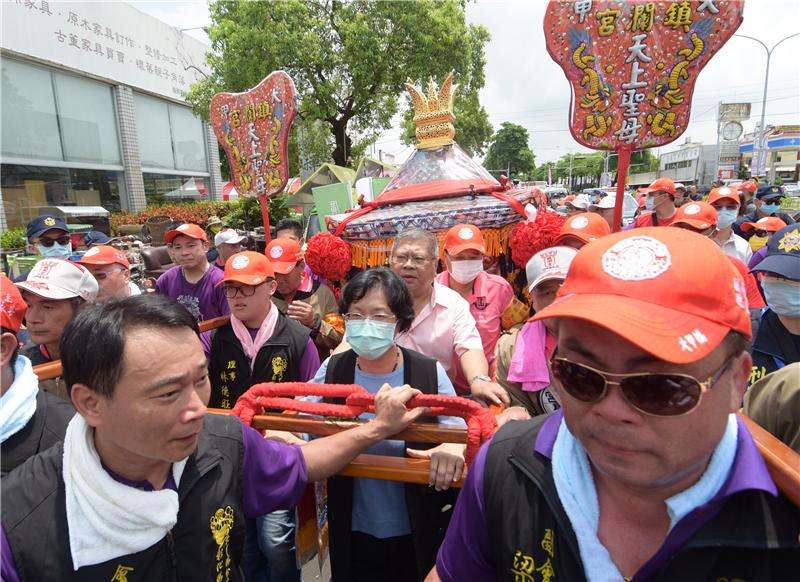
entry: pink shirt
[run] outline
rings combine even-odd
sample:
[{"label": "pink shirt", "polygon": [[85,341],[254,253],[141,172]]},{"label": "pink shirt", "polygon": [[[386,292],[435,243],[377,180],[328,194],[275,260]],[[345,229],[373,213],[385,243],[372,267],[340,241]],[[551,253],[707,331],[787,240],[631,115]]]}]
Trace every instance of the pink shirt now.
[{"label": "pink shirt", "polygon": [[[514,293],[510,283],[500,276],[491,274],[484,271],[480,273],[474,282],[472,291],[468,299],[471,314],[475,320],[489,366],[490,376],[495,368],[496,353],[495,349],[502,330],[501,317],[513,298]],[[436,276],[437,283],[449,287],[449,272],[445,271]],[[463,380],[460,368],[458,380]]]},{"label": "pink shirt", "polygon": [[[396,344],[419,352],[440,362],[452,381],[461,370],[459,358],[467,351],[473,349],[483,350],[483,345],[474,320],[470,312],[469,305],[457,292],[434,281],[430,303],[415,317],[409,330],[396,336]],[[463,387],[460,392],[464,392]]]}]

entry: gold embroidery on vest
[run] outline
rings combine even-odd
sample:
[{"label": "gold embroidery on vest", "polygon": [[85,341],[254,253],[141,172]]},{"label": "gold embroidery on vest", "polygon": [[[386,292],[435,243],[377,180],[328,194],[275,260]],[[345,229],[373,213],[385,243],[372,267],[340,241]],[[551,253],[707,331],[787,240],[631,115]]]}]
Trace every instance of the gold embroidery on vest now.
[{"label": "gold embroidery on vest", "polygon": [[114,575],[111,580],[111,582],[128,582],[127,574],[135,570],[133,567],[118,565]]},{"label": "gold embroidery on vest", "polygon": [[272,382],[279,382],[283,381],[284,372],[288,369],[288,360],[279,356],[272,359],[272,369],[273,373]]},{"label": "gold embroidery on vest", "polygon": [[514,582],[535,582],[533,575],[535,568],[535,563],[533,558],[524,554],[518,549],[514,557],[512,572],[514,575]]},{"label": "gold embroidery on vest", "polygon": [[231,562],[229,550],[229,537],[234,521],[234,513],[231,505],[224,508],[219,508],[211,518],[210,523],[211,532],[218,547],[216,554],[216,582],[220,582],[230,580],[230,566]]}]

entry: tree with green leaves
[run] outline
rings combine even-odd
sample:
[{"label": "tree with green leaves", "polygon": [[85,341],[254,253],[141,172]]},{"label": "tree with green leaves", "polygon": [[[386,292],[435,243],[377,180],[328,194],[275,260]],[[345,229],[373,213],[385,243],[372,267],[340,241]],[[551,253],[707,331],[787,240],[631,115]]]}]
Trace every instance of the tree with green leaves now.
[{"label": "tree with green leaves", "polygon": [[312,142],[321,147],[332,146],[332,160],[340,166],[359,158],[367,146],[389,127],[397,110],[406,78],[427,79],[430,74],[442,78],[451,70],[456,71],[456,80],[464,89],[461,100],[466,111],[461,127],[464,137],[472,134],[469,123],[479,127],[488,123],[485,113],[477,102],[477,94],[484,82],[484,46],[490,37],[485,27],[466,24],[463,0],[418,0],[414,2],[390,2],[378,0],[275,0],[267,2],[236,0],[215,0],[209,4],[211,23],[207,30],[213,47],[207,58],[212,74],[192,86],[186,98],[198,115],[208,119],[208,106],[213,95],[219,91],[241,92],[253,87],[272,71],[283,69],[294,79],[298,93],[298,127],[305,125],[312,131],[317,128],[316,121],[322,121],[331,138],[327,141],[314,134]]},{"label": "tree with green leaves", "polygon": [[503,122],[499,131],[493,136],[485,158],[483,162],[484,167],[496,174],[509,172],[508,178],[526,180],[534,174],[535,168],[535,158],[528,144],[528,132],[524,127],[510,122]]}]

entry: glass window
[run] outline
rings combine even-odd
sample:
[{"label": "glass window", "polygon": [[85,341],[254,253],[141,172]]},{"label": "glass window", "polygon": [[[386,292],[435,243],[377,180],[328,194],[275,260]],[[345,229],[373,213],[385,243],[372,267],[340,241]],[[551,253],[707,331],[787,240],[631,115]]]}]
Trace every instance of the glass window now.
[{"label": "glass window", "polygon": [[134,105],[141,163],[143,167],[175,169],[175,163],[173,153],[168,105],[165,101],[134,93]]},{"label": "glass window", "polygon": [[143,177],[146,200],[148,204],[193,200],[208,199],[208,190],[209,178],[200,176],[181,176],[168,174],[144,173]]},{"label": "glass window", "polygon": [[202,121],[193,115],[189,108],[170,104],[169,108],[176,165],[175,169],[207,172],[208,168],[206,160],[206,146]]},{"label": "glass window", "polygon": [[116,118],[111,87],[95,82],[68,75],[56,73],[54,75],[65,157],[69,161],[83,161],[113,164],[121,164],[121,160]]},{"label": "glass window", "polygon": [[126,200],[123,172],[85,169],[74,169],[12,164],[3,164],[0,168],[0,172],[4,206],[9,227],[25,226],[31,217],[39,215],[39,208],[45,206],[100,206],[113,213],[121,210]]},{"label": "glass window", "polygon": [[2,151],[4,155],[44,159],[63,160],[51,75],[48,70],[3,58],[0,67],[2,71]]}]

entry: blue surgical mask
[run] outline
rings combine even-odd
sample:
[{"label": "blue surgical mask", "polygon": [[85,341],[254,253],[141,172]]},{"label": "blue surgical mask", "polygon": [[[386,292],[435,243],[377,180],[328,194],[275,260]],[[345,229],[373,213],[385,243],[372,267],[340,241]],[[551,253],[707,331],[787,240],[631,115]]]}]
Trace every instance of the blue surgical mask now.
[{"label": "blue surgical mask", "polygon": [[39,255],[43,258],[58,258],[68,260],[72,254],[72,249],[71,242],[64,245],[54,242],[52,246],[48,247],[38,244],[36,244]]},{"label": "blue surgical mask", "polygon": [[646,197],[645,206],[646,210],[650,211],[654,211],[656,207],[655,200],[653,195],[649,195]]},{"label": "blue surgical mask", "polygon": [[736,220],[738,215],[737,210],[727,209],[719,209],[717,212],[717,227],[721,230],[730,227]]},{"label": "blue surgical mask", "polygon": [[366,319],[358,321],[349,321],[346,325],[346,339],[357,355],[368,360],[373,360],[379,357],[393,346],[396,324],[381,322]]},{"label": "blue surgical mask", "polygon": [[780,204],[771,204],[763,203],[761,206],[761,212],[768,214],[774,214],[780,210]]},{"label": "blue surgical mask", "polygon": [[779,315],[794,318],[800,318],[800,281],[777,280],[767,277],[760,282],[764,291],[766,301],[770,309]]}]

